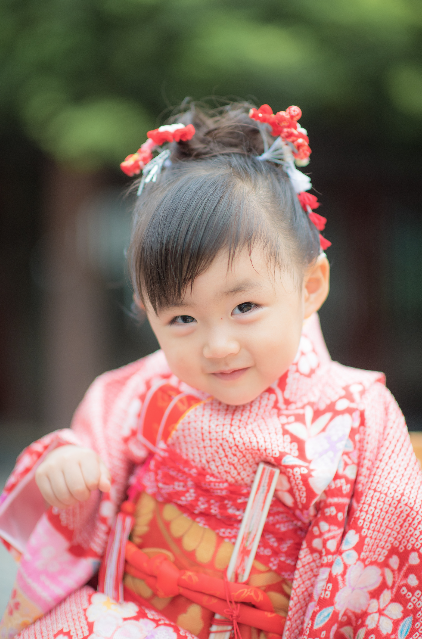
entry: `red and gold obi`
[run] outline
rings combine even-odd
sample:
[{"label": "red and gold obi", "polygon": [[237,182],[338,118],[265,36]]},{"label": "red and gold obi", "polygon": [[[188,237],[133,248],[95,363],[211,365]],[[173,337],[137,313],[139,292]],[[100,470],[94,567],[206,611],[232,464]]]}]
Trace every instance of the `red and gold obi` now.
[{"label": "red and gold obi", "polygon": [[[238,638],[246,639],[281,639],[287,615],[294,571],[299,553],[308,525],[294,510],[275,497],[272,501],[248,579],[242,583],[228,582],[226,573],[252,486],[219,477],[182,456],[172,444],[171,435],[176,432],[181,420],[199,403],[197,397],[183,397],[183,401],[165,385],[152,393],[142,413],[139,441],[145,443],[154,453],[146,463],[138,468],[128,492],[130,502],[124,502],[116,524],[113,541],[109,544],[100,575],[100,589],[116,599],[120,598],[160,612],[165,618],[202,639],[206,639],[214,633],[215,639],[223,639],[228,619]],[[113,573],[112,565],[119,566]]]},{"label": "red and gold obi", "polygon": [[137,497],[134,513],[135,522],[125,553],[124,598],[145,606],[155,608],[171,621],[202,639],[208,639],[215,612],[225,617],[236,616],[242,638],[250,637],[256,639],[260,636],[282,636],[292,583],[284,579],[259,561],[255,560],[247,583],[238,584],[228,582],[224,578],[234,545],[223,539],[210,528],[202,526],[188,517],[174,504],[158,502],[155,498],[144,492]]}]

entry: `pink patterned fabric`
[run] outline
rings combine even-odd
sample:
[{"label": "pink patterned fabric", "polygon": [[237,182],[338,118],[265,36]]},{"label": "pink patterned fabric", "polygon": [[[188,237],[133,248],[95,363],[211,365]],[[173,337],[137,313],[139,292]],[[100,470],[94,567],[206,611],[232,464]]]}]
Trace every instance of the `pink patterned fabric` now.
[{"label": "pink patterned fabric", "polygon": [[[201,525],[208,526],[229,541],[234,541],[258,461],[267,461],[281,468],[281,476],[256,558],[294,582],[284,636],[289,639],[326,637],[377,638],[392,635],[403,638],[422,636],[422,578],[420,574],[422,535],[422,473],[415,457],[399,407],[384,386],[381,374],[347,368],[330,361],[315,316],[305,327],[298,354],[287,374],[249,405],[230,407],[206,397],[184,416],[166,443],[162,441],[141,479],[143,489],[160,501],[176,503],[178,508]],[[76,599],[100,560],[117,507],[121,503],[134,465],[142,462],[150,450],[142,436],[143,401],[163,379],[178,392],[192,391],[171,374],[161,352],[101,377],[93,384],[75,417],[72,438],[97,450],[109,465],[114,481],[110,495],[93,495],[90,501],[66,511],[48,511],[28,538],[20,572],[40,584],[44,573],[40,564],[37,573],[30,556],[39,530],[52,529],[64,538],[63,554],[75,558],[69,564],[69,592],[57,589],[48,606],[37,604],[44,617],[21,633],[21,639],[32,637],[92,637],[93,630],[67,631],[52,625],[50,609],[59,603],[64,612]],[[6,489],[0,511],[0,533],[13,546],[17,513],[24,511],[25,490],[20,490],[23,481],[28,487],[33,480],[32,463],[53,446],[68,441],[67,431],[60,432],[26,450]],[[4,622],[9,637],[18,630],[12,609],[11,622]],[[13,526],[7,513],[13,513]]]},{"label": "pink patterned fabric", "polygon": [[160,639],[194,639],[193,635],[168,622],[163,616],[151,609],[142,608],[131,602],[120,604],[112,601],[103,594],[97,593],[90,587],[84,587],[71,595],[61,604],[56,607],[50,614],[36,622],[20,633],[20,639],[49,639],[53,636],[57,639],[81,639],[85,637],[92,639]]}]

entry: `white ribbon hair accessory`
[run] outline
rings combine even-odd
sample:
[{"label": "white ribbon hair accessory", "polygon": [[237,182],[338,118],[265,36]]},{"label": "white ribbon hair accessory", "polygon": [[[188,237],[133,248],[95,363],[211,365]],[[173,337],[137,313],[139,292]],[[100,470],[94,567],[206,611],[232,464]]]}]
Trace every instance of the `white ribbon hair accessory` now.
[{"label": "white ribbon hair accessory", "polygon": [[268,125],[258,123],[264,143],[265,152],[255,158],[261,161],[268,161],[282,165],[289,178],[296,193],[310,190],[312,186],[310,178],[296,168],[293,153],[288,143],[284,141],[281,137],[277,137],[273,144],[269,148],[267,142],[264,128]]},{"label": "white ribbon hair accessory", "polygon": [[144,168],[142,172],[143,176],[140,183],[138,188],[137,195],[140,196],[143,190],[145,184],[151,182],[156,182],[161,172],[164,165],[168,166],[167,162],[172,162],[169,160],[170,154],[170,150],[167,149],[163,151],[157,156],[148,163]]}]

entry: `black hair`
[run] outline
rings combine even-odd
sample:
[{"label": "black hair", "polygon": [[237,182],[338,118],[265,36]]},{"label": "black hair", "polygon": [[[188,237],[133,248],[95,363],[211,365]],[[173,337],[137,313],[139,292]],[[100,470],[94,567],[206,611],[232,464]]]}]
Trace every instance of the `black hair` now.
[{"label": "black hair", "polygon": [[172,121],[195,125],[196,133],[190,141],[171,144],[171,165],[163,170],[157,182],[147,184],[136,203],[133,229],[129,253],[130,272],[136,295],[143,301],[148,300],[155,310],[180,302],[186,290],[200,273],[204,272],[221,250],[227,250],[229,265],[238,251],[246,247],[250,253],[257,244],[264,249],[273,264],[300,274],[316,259],[320,251],[318,232],[302,209],[287,175],[279,165],[256,159],[264,150],[262,135],[257,124],[248,117],[251,104],[237,103],[211,110],[191,102],[185,112],[172,117]]}]

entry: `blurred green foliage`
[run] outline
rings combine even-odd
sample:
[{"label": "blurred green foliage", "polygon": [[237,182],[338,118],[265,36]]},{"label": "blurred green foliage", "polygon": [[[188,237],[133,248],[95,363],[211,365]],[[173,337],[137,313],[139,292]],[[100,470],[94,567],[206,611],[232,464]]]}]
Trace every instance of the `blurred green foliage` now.
[{"label": "blurred green foliage", "polygon": [[321,128],[346,125],[357,138],[404,140],[411,146],[422,134],[422,3],[418,0],[248,0],[41,0],[3,0],[0,5],[0,131],[15,123],[46,152],[61,161],[89,168],[118,162],[144,140],[146,130],[162,123],[167,108],[177,104],[187,95],[197,98],[209,95],[238,96],[269,103],[277,110],[297,102],[305,112],[304,122]]}]

